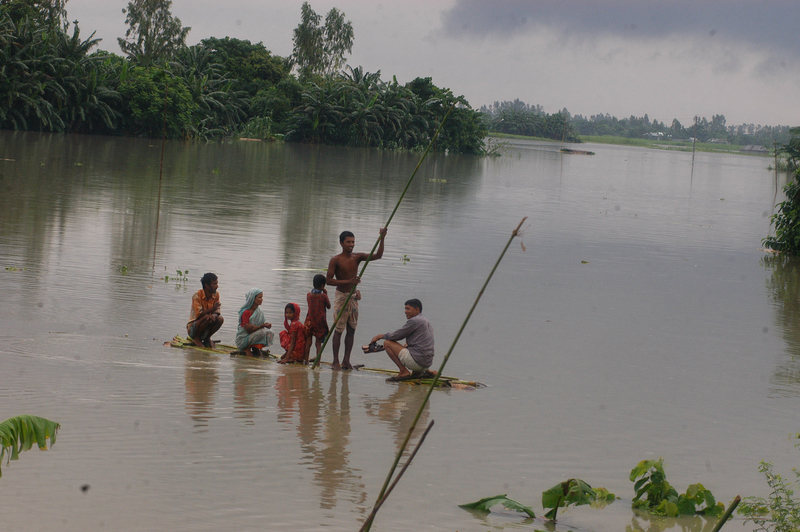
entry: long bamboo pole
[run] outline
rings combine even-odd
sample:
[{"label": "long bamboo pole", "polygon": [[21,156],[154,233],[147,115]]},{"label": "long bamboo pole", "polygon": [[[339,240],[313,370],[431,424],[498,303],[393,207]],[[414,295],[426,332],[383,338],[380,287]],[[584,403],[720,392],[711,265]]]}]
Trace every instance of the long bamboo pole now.
[{"label": "long bamboo pole", "polygon": [[[521,228],[527,217],[524,217],[513,232],[480,290],[474,302],[456,335],[442,362],[438,371],[430,385],[427,393],[411,425],[400,449],[397,454],[378,497],[376,501],[381,501],[385,493],[404,451],[407,448],[409,441],[434,388],[435,388],[451,355],[453,350],[471,317],[487,287],[489,282],[497,269],[511,243],[515,237],[519,236]],[[374,518],[374,514],[365,522],[365,526],[362,530],[369,531]]]},{"label": "long bamboo pole", "polygon": [[[457,102],[454,102],[443,119],[432,138],[428,146],[421,157],[398,200],[385,225],[384,228],[388,228],[405,195],[425,158],[429,152],[440,132],[445,122],[454,108]],[[354,294],[358,285],[353,285],[345,301],[337,315],[323,344],[319,350],[312,365],[312,369],[316,369],[320,362],[322,353],[328,342],[333,335],[337,324]],[[374,253],[384,236],[382,234],[376,241],[363,265],[358,277],[361,278],[370,262]]]},{"label": "long bamboo pole", "polygon": [[719,532],[719,531],[732,514],[735,509],[738,505],[740,503],[741,499],[739,495],[737,495],[723,515],[722,515],[717,523],[711,532]]},{"label": "long bamboo pole", "polygon": [[434,424],[434,420],[431,421],[403,467],[392,484],[387,490],[383,497],[378,501],[359,532],[364,532],[365,528],[373,520],[375,515],[382,505],[386,500],[409,466]]}]

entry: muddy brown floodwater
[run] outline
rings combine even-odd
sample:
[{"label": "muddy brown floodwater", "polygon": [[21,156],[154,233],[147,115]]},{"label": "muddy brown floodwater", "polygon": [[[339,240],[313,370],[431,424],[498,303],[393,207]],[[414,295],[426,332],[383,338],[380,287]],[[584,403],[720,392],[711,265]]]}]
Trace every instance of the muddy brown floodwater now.
[{"label": "muddy brown floodwater", "polygon": [[[192,295],[206,270],[218,274],[224,325],[216,338],[232,343],[238,309],[251,286],[264,289],[264,313],[279,331],[286,302],[304,303],[313,276],[339,249],[337,235],[345,229],[356,233],[357,250],[369,251],[420,155],[344,148],[258,143],[167,143],[160,208],[158,204],[160,141],[137,139],[0,132],[0,419],[26,413],[61,422],[57,444],[47,453],[30,451],[1,469],[0,510],[4,529],[83,531],[358,530],[374,501],[425,391],[417,386],[387,384],[380,374],[307,369],[165,347],[163,342],[184,331]],[[691,172],[691,153],[589,144],[594,156],[560,155],[557,144],[513,141],[499,159],[438,155],[428,158],[389,228],[384,259],[370,265],[364,277],[356,346],[402,325],[404,300],[419,297],[436,333],[438,366],[506,239],[525,215],[523,244],[513,243],[452,357],[446,373],[489,385],[478,391],[435,391],[422,417],[437,422],[411,467],[377,517],[373,530],[473,531],[544,528],[502,508],[478,517],[456,506],[502,492],[540,511],[541,492],[572,476],[606,488],[622,498],[603,510],[582,507],[559,512],[558,529],[620,532],[654,526],[631,512],[629,471],[641,459],[664,457],[669,481],[681,491],[699,481],[726,504],[737,495],[767,495],[757,463],[769,459],[786,475],[800,456],[787,435],[798,431],[800,396],[800,336],[796,263],[766,260],[759,241],[767,235],[777,191],[767,158],[698,153]],[[386,355],[358,353],[354,362],[390,368]],[[656,525],[676,529],[698,524],[674,520]]]}]

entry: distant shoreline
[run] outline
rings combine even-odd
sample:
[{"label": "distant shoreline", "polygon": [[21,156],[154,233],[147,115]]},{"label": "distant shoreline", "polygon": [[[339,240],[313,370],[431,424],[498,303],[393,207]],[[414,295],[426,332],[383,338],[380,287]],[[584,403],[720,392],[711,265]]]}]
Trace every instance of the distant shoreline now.
[{"label": "distant shoreline", "polygon": [[[692,142],[682,141],[654,140],[611,136],[580,136],[581,143],[588,143],[635,146],[656,149],[692,152]],[[774,154],[768,153],[764,154],[756,153],[743,153],[739,151],[742,146],[730,144],[719,144],[698,142],[695,146],[696,151],[715,153],[734,154],[772,158]],[[494,138],[504,138],[541,141],[552,143],[561,143],[561,141],[546,138],[490,132],[488,136]],[[567,142],[564,144],[576,144]]]}]

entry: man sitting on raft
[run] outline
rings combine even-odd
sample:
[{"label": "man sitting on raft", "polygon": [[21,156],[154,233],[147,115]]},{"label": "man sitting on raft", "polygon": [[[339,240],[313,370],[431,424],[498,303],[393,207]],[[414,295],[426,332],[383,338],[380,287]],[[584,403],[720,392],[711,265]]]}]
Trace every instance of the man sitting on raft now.
[{"label": "man sitting on raft", "polygon": [[187,334],[197,347],[203,347],[214,348],[214,343],[211,339],[212,335],[220,329],[224,321],[220,313],[220,297],[217,291],[218,285],[218,277],[212,273],[205,273],[201,279],[202,289],[193,295],[190,316],[187,326]]},{"label": "man sitting on raft", "polygon": [[[426,372],[431,365],[434,357],[434,341],[433,328],[427,319],[421,315],[422,309],[422,302],[417,299],[411,299],[405,302],[404,312],[408,321],[403,327],[393,332],[374,336],[370,345],[364,348],[365,352],[374,352],[382,349],[376,344],[380,339],[385,340],[383,345],[389,357],[397,366],[399,370],[397,378],[402,378]],[[403,346],[397,341],[403,338],[407,341]]]}]

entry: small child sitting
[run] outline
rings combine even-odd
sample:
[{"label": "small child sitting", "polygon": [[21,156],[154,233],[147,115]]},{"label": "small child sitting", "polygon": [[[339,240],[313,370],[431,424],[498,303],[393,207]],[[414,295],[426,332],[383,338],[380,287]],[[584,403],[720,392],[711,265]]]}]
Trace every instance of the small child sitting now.
[{"label": "small child sitting", "polygon": [[278,362],[284,364],[291,362],[303,362],[305,351],[305,328],[303,324],[300,320],[300,307],[295,303],[288,303],[285,308],[285,318],[284,325],[286,330],[280,332],[280,346],[285,349],[285,353]]},{"label": "small child sitting", "polygon": [[305,343],[304,364],[308,363],[310,350],[313,336],[316,340],[317,357],[319,355],[322,344],[329,331],[326,314],[326,310],[331,308],[331,304],[325,287],[326,283],[326,275],[316,274],[313,280],[313,289],[307,294],[308,310],[305,322]]}]

